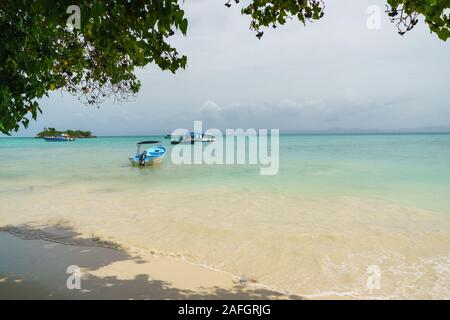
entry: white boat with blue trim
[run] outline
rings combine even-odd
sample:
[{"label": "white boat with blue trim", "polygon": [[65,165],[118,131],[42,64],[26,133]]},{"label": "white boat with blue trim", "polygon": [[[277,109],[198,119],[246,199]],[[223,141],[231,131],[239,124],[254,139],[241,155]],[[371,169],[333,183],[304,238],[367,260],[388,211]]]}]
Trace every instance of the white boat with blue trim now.
[{"label": "white boat with blue trim", "polygon": [[160,145],[154,146],[141,152],[141,145],[150,144],[159,144],[161,141],[143,141],[137,143],[137,150],[135,156],[128,158],[133,166],[150,166],[160,164],[163,160],[167,152],[166,148]]}]

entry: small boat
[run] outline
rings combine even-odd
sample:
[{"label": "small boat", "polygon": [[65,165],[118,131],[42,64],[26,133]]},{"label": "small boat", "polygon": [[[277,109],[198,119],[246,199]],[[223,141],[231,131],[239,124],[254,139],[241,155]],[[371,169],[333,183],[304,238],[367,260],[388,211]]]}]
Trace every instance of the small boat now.
[{"label": "small boat", "polygon": [[44,137],[45,142],[46,141],[53,142],[60,142],[75,141],[75,139],[70,137],[70,136],[66,134],[62,134],[61,136],[48,136]]},{"label": "small boat", "polygon": [[186,144],[193,144],[196,142],[201,142],[202,140],[202,134],[197,133],[193,132],[191,132],[184,135],[177,136],[173,135],[171,137],[171,144],[181,144],[179,143]]},{"label": "small boat", "polygon": [[171,140],[171,144],[178,144],[182,142],[183,141],[183,137],[182,136],[174,137],[172,135]]},{"label": "small boat", "polygon": [[215,136],[211,135],[203,134],[202,137],[201,141],[204,142],[212,142],[216,141],[216,140]]},{"label": "small boat", "polygon": [[165,156],[167,152],[166,148],[160,145],[151,147],[151,148],[145,150],[141,153],[140,148],[141,150],[141,145],[150,144],[159,144],[161,141],[143,141],[137,143],[137,151],[135,156],[130,158],[129,159],[132,165],[141,166],[148,166],[155,165],[161,163]]}]

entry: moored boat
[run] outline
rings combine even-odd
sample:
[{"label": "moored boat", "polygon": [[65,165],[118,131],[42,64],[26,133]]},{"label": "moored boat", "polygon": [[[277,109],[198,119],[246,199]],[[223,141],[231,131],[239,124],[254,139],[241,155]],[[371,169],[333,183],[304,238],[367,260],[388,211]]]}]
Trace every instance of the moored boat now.
[{"label": "moored boat", "polygon": [[45,136],[44,139],[45,141],[52,142],[62,142],[75,141],[75,139],[66,134],[62,134],[61,136]]},{"label": "moored boat", "polygon": [[208,135],[204,133],[203,133],[201,141],[204,142],[212,142],[216,141],[216,137],[212,135]]},{"label": "moored boat", "polygon": [[183,137],[182,136],[178,136],[176,137],[172,136],[171,139],[171,144],[178,144],[182,142],[183,141]]},{"label": "moored boat", "polygon": [[193,144],[197,142],[212,142],[216,140],[216,138],[215,137],[211,135],[207,135],[203,133],[191,132],[190,132],[183,135],[175,136],[177,135],[171,135],[171,144],[181,144],[179,143],[186,144]]},{"label": "moored boat", "polygon": [[162,162],[167,152],[166,148],[160,145],[154,146],[150,148],[145,150],[142,152],[140,151],[141,145],[150,144],[159,144],[161,141],[143,141],[137,143],[137,151],[135,156],[128,158],[133,166],[150,166],[158,164]]}]

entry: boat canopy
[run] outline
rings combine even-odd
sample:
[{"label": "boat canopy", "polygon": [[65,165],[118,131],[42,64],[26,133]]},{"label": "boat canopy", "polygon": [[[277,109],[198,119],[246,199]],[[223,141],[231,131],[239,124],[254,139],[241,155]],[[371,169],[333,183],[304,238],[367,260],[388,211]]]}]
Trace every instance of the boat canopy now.
[{"label": "boat canopy", "polygon": [[143,142],[138,142],[137,145],[148,144],[154,144],[161,143],[161,141],[141,141]]},{"label": "boat canopy", "polygon": [[136,144],[137,146],[136,156],[137,155],[141,154],[140,153],[140,149],[141,145],[146,144],[157,144],[162,142],[160,141],[141,141]]}]

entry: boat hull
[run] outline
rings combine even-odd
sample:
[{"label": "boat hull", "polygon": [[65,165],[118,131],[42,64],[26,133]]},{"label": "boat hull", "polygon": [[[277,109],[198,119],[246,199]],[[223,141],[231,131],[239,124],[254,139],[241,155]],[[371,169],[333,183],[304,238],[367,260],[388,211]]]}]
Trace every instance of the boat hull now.
[{"label": "boat hull", "polygon": [[133,157],[129,158],[130,162],[131,162],[132,166],[152,166],[160,164],[163,160],[167,152],[166,148],[165,148],[161,146],[156,146],[158,147],[153,147],[143,152],[145,153],[139,154],[139,153]]},{"label": "boat hull", "polygon": [[156,158],[147,158],[144,160],[144,164],[143,164],[138,160],[140,159],[133,158],[129,158],[130,161],[133,166],[152,166],[160,164],[163,161],[164,157],[163,155],[162,157]]},{"label": "boat hull", "polygon": [[44,137],[44,140],[48,142],[66,142],[73,141],[76,139],[72,138],[55,137]]}]

